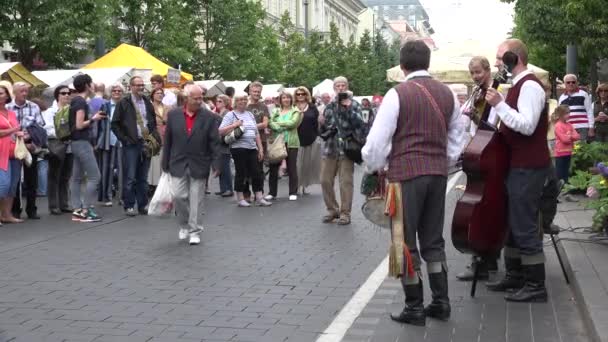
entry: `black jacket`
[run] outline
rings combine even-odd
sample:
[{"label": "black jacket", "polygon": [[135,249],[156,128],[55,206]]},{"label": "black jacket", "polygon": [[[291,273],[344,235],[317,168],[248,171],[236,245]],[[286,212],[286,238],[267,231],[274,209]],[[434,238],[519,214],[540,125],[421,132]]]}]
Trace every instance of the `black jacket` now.
[{"label": "black jacket", "polygon": [[[112,118],[111,127],[112,131],[123,146],[132,145],[138,143],[137,125],[137,112],[135,109],[135,105],[132,100],[131,94],[129,94],[120,100],[116,107]],[[153,105],[147,97],[143,96],[146,109],[147,127],[150,133],[160,142],[160,137],[157,132],[156,125],[156,119]]]},{"label": "black jacket", "polygon": [[209,172],[212,165],[215,170],[220,170],[219,160],[220,152],[219,125],[214,114],[208,110],[201,108],[197,113],[190,137],[187,133],[185,116],[182,108],[176,108],[169,111],[165,131],[165,136],[161,164],[163,171],[168,172],[174,177],[180,178],[184,176],[186,168],[189,168],[191,177],[197,179],[205,179],[209,177]]}]

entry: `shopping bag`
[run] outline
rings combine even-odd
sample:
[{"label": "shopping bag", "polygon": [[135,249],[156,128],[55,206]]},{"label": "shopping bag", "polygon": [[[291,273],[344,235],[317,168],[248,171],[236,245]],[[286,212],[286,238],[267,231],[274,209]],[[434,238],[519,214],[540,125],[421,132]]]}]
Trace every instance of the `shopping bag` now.
[{"label": "shopping bag", "polygon": [[29,151],[26,146],[22,137],[17,137],[15,147],[14,153],[15,159],[21,160],[26,162],[26,164],[31,165],[32,159],[32,157]]},{"label": "shopping bag", "polygon": [[268,148],[268,162],[271,164],[276,164],[287,158],[287,150],[285,145],[284,136],[283,134],[279,134]]},{"label": "shopping bag", "polygon": [[152,216],[163,217],[169,217],[174,213],[173,198],[174,196],[171,188],[170,179],[171,177],[169,173],[163,172],[161,175],[159,182],[148,208],[148,214]]}]

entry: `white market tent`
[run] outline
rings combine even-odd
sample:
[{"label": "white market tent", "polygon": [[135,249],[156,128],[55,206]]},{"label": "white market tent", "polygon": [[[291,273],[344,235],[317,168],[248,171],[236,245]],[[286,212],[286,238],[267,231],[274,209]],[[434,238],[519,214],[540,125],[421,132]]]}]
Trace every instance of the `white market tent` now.
[{"label": "white market tent", "polygon": [[46,83],[49,87],[54,88],[60,85],[70,85],[74,77],[83,73],[77,69],[59,69],[57,70],[33,71],[32,74]]},{"label": "white market tent", "polygon": [[298,87],[294,87],[290,88],[284,88],[283,91],[288,93],[292,95],[292,96],[295,95],[295,91],[297,88]]},{"label": "white market tent", "polygon": [[232,87],[235,89],[235,94],[239,92],[244,92],[251,82],[249,81],[224,81],[223,83],[225,87],[225,88]]},{"label": "white market tent", "polygon": [[284,90],[284,86],[281,84],[266,84],[268,85],[263,85],[263,87],[261,95],[262,99],[264,99],[268,97],[275,97],[279,94],[278,93]]},{"label": "white market tent", "polygon": [[371,103],[372,101],[373,96],[354,96],[353,99],[357,101],[359,103],[361,103],[363,99],[368,99]]},{"label": "white market tent", "polygon": [[315,97],[319,97],[324,93],[333,94],[334,92],[333,85],[334,81],[327,79],[325,79],[325,80],[318,84],[317,86],[313,87],[313,92],[312,96]]},{"label": "white market tent", "polygon": [[225,92],[226,85],[222,81],[218,80],[206,80],[202,81],[195,81],[195,84],[202,86],[207,90],[206,96],[209,97],[213,97],[219,95],[226,93]]},{"label": "white market tent", "polygon": [[[466,40],[468,41],[455,42],[447,44],[432,52],[429,70],[433,77],[444,83],[463,83],[469,85],[473,83],[468,70],[468,65],[472,57],[477,56],[483,56],[487,58],[492,66],[495,61],[498,44],[488,44],[473,40]],[[391,82],[403,82],[405,78],[399,65],[387,70],[387,80]],[[548,82],[548,72],[529,63],[528,68],[534,72],[541,81]],[[497,71],[496,67],[491,66],[493,74]]]}]

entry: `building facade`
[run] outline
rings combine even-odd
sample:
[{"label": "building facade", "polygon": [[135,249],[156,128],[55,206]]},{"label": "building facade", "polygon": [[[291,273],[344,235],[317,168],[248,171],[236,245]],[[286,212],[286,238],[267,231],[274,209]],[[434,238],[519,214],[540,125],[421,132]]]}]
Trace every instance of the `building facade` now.
[{"label": "building facade", "polygon": [[379,16],[373,8],[367,8],[359,13],[359,21],[356,40],[359,41],[365,32],[365,31],[369,31],[373,41],[374,36],[379,33],[389,45],[396,39],[401,38],[401,35],[397,32],[386,22],[382,16]]},{"label": "building facade", "polygon": [[341,38],[345,41],[349,40],[351,36],[356,38],[359,21],[358,14],[367,7],[361,0],[260,0],[267,12],[270,21],[277,22],[286,10],[290,15],[292,21],[298,29],[305,31],[306,11],[308,19],[308,30],[320,32],[326,34],[329,32],[331,22],[335,23],[339,30]]}]

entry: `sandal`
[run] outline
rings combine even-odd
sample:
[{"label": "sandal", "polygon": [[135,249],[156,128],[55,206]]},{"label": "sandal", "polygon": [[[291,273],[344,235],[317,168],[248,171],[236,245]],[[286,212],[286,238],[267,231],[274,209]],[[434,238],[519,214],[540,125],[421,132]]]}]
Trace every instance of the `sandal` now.
[{"label": "sandal", "polygon": [[25,220],[14,218],[16,217],[11,217],[9,218],[4,218],[0,219],[1,222],[4,223],[10,224],[23,223],[24,221]]},{"label": "sandal", "polygon": [[332,223],[334,220],[339,218],[339,215],[335,214],[329,214],[324,216],[323,215],[322,222],[325,223]]},{"label": "sandal", "polygon": [[344,216],[342,216],[338,219],[337,224],[340,225],[349,225],[351,222],[350,217]]}]

